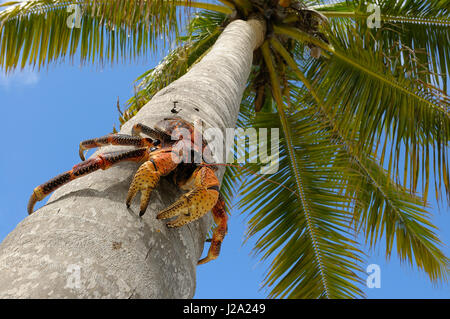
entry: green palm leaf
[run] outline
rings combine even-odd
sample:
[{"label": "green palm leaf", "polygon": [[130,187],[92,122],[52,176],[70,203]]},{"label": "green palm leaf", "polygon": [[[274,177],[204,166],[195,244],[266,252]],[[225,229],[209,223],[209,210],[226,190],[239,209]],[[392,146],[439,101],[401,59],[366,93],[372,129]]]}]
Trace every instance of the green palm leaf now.
[{"label": "green palm leaf", "polygon": [[[361,281],[358,275],[362,272],[358,265],[361,259],[362,254],[352,236],[349,228],[351,215],[346,211],[353,199],[349,196],[342,196],[341,170],[336,167],[329,167],[329,162],[335,160],[336,146],[330,145],[331,134],[323,133],[321,121],[307,111],[290,111],[286,121],[292,134],[290,143],[285,135],[280,138],[280,169],[274,174],[267,176],[270,180],[260,178],[252,174],[248,175],[245,185],[241,191],[240,207],[250,215],[248,236],[259,235],[254,249],[257,254],[263,254],[262,259],[273,258],[264,284],[271,288],[270,297],[309,298],[349,298],[363,295],[358,286]],[[283,131],[281,124],[272,113],[263,114],[259,113],[252,127],[279,127]],[[289,144],[295,144],[294,161],[289,150]],[[294,178],[298,172],[302,179]],[[256,171],[257,167],[250,166]]]},{"label": "green palm leaf", "polygon": [[[257,216],[250,220],[250,236],[264,227],[269,227],[256,244],[256,250],[267,250],[266,257],[284,245],[273,261],[266,283],[274,287],[270,295],[285,297],[344,298],[353,297],[361,294],[355,283],[359,279],[354,275],[359,269],[356,264],[360,253],[346,231],[345,226],[349,216],[345,210],[352,199],[341,194],[338,190],[342,187],[339,176],[343,173],[339,170],[330,170],[329,163],[334,157],[335,150],[328,140],[329,136],[323,134],[322,123],[313,117],[288,113],[289,109],[285,110],[281,95],[279,80],[276,76],[275,67],[267,41],[262,48],[264,59],[271,76],[271,84],[278,111],[280,125],[284,137],[282,141],[284,148],[280,155],[281,159],[279,172],[269,177],[279,183],[295,191],[287,194],[286,188],[276,187],[285,194],[271,192],[251,184],[245,192],[249,192],[242,202],[248,211],[254,206],[253,213]],[[275,123],[264,122],[265,127],[274,127]],[[335,267],[337,258],[343,267]],[[276,215],[285,216],[276,222]],[[269,202],[266,196],[273,199]],[[269,221],[275,222],[270,226]],[[268,118],[273,120],[273,115]]]},{"label": "green palm leaf", "polygon": [[[177,13],[177,7],[184,7],[184,16],[188,16],[190,9],[196,7],[229,13],[231,10],[225,7],[206,3],[191,1],[159,0],[146,1],[140,0],[123,1],[119,0],[104,1],[100,0],[40,0],[23,2],[8,2],[4,6],[16,4],[0,12],[0,34],[2,38],[0,57],[0,64],[7,72],[19,66],[23,68],[27,64],[40,67],[58,59],[63,59],[67,56],[72,58],[78,51],[82,63],[93,63],[116,62],[120,59],[138,57],[158,48],[162,50],[165,44],[172,42],[180,32],[179,27],[181,15]],[[81,13],[79,26],[69,27],[68,22],[73,14],[74,6],[78,7]]]},{"label": "green palm leaf", "polygon": [[[308,90],[310,95],[306,94],[301,90],[294,88],[296,100],[302,101],[302,106],[308,105],[316,110],[322,117],[323,123],[328,123],[329,130],[335,135],[335,141],[344,146],[340,151],[347,153],[347,171],[359,175],[359,178],[347,180],[346,191],[356,198],[356,206],[352,208],[354,212],[355,223],[366,235],[366,239],[370,239],[371,245],[375,244],[384,234],[386,238],[386,253],[390,255],[395,235],[397,239],[397,251],[401,259],[408,259],[411,264],[414,257],[418,267],[424,269],[429,275],[432,280],[446,279],[448,260],[438,247],[442,244],[433,232],[434,226],[428,221],[429,217],[423,206],[423,200],[419,198],[390,179],[389,175],[376,161],[370,153],[360,153],[355,146],[362,143],[352,134],[347,134],[341,121],[335,121],[335,115],[319,95],[311,83],[298,68],[295,62],[278,42],[272,39],[271,43],[283,57]],[[358,127],[353,122],[352,127]],[[349,126],[349,121],[344,123]]]},{"label": "green palm leaf", "polygon": [[301,102],[301,108],[307,107],[317,110],[321,116],[323,123],[328,123],[328,128],[334,137],[333,141],[342,146],[339,150],[342,156],[348,158],[343,162],[345,167],[340,162],[337,168],[343,170],[349,175],[345,182],[345,191],[356,199],[351,209],[356,229],[362,231],[365,235],[366,240],[372,248],[383,236],[386,240],[386,252],[389,257],[396,242],[398,256],[402,260],[406,260],[412,265],[416,264],[419,269],[423,269],[429,276],[431,280],[447,280],[448,259],[439,248],[443,244],[435,234],[436,228],[430,222],[430,216],[423,205],[423,199],[415,195],[410,191],[392,181],[387,171],[382,168],[372,154],[357,154],[354,145],[358,144],[358,140],[351,141],[341,135],[342,128],[335,122],[329,120],[331,116],[321,100],[314,101],[305,91],[294,89],[296,99]]},{"label": "green palm leaf", "polygon": [[[333,47],[315,40],[317,44],[333,53],[330,59],[316,61],[309,65],[310,81],[320,88],[320,95],[326,97],[325,103],[334,109],[330,112],[341,121],[342,135],[347,136],[358,134],[363,147],[370,152],[388,136],[382,148],[385,150],[386,143],[392,143],[390,161],[395,176],[401,176],[399,164],[402,159],[412,167],[413,174],[409,174],[411,189],[416,190],[419,172],[428,176],[431,155],[428,151],[431,146],[436,153],[434,164],[439,172],[437,179],[439,185],[443,182],[448,196],[449,192],[448,159],[445,150],[448,144],[450,129],[449,101],[447,97],[410,78],[404,73],[395,71],[386,67],[382,49],[367,37],[363,39],[353,28],[339,29],[331,39]],[[305,35],[299,31],[282,27],[275,31],[288,34],[299,39],[304,39]],[[406,147],[406,157],[399,158]],[[424,188],[428,187],[426,182]]]},{"label": "green palm leaf", "polygon": [[[374,2],[365,1],[348,1],[319,8],[325,15],[333,19],[332,23],[344,24],[349,18],[355,22],[362,35],[370,31],[371,35],[376,37],[377,41],[381,42],[386,55],[395,58],[395,63],[415,69],[422,69],[422,74],[414,75],[426,78],[425,82],[432,83],[436,86],[443,86],[444,91],[447,92],[447,76],[450,72],[450,53],[447,44],[450,40],[448,30],[450,23],[450,7],[447,2],[438,0],[426,1],[415,0],[411,1],[396,1],[388,0],[378,1],[377,4],[380,8],[382,29],[368,29],[367,21],[372,12],[367,12],[368,5]],[[429,72],[423,72],[424,68]]]}]

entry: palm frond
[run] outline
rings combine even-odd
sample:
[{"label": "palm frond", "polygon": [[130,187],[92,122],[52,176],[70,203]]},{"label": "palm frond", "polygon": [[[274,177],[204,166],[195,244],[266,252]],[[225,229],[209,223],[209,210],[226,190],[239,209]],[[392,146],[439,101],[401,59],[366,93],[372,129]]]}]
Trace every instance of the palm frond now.
[{"label": "palm frond", "polygon": [[419,0],[398,1],[396,0],[382,0],[375,2],[368,0],[346,0],[341,2],[315,7],[328,17],[348,18],[357,19],[365,19],[373,13],[368,10],[370,5],[377,5],[380,9],[381,17],[383,21],[394,21],[400,23],[415,23],[419,24],[428,23],[432,23],[438,25],[450,25],[450,7],[446,1],[436,0],[423,1]]},{"label": "palm frond", "polygon": [[[292,133],[290,143],[285,135],[281,135],[279,171],[266,177],[271,180],[262,179],[252,174],[248,175],[245,185],[241,190],[240,207],[251,216],[247,236],[259,235],[254,250],[264,260],[271,257],[270,267],[265,282],[265,286],[271,287],[270,297],[309,298],[351,298],[363,295],[358,286],[361,282],[361,270],[358,265],[362,258],[362,254],[352,236],[350,227],[351,216],[346,210],[352,201],[351,197],[341,195],[342,186],[341,179],[342,170],[329,167],[329,161],[335,160],[335,147],[330,146],[330,134],[322,133],[320,120],[308,111],[286,111],[287,122]],[[279,127],[283,133],[281,121],[272,113],[258,113],[251,127]],[[294,151],[295,161],[290,154],[289,144],[295,145]],[[300,180],[295,178],[296,171],[301,176]],[[259,169],[255,164],[249,164],[255,170]],[[298,190],[293,192],[287,189]]]},{"label": "palm frond", "polygon": [[264,127],[280,127],[282,132],[279,171],[269,176],[273,182],[250,176],[248,182],[243,190],[243,197],[240,204],[252,217],[249,222],[249,237],[263,231],[256,244],[255,252],[264,252],[263,259],[275,254],[265,284],[273,287],[271,297],[312,298],[346,298],[358,296],[362,294],[357,286],[359,269],[357,265],[361,254],[355,242],[349,239],[348,226],[351,218],[346,210],[353,199],[341,195],[339,190],[343,185],[340,180],[341,170],[330,169],[329,164],[334,158],[335,150],[329,141],[330,135],[323,134],[322,123],[309,112],[293,111],[286,107],[282,100],[279,80],[276,75],[273,59],[266,41],[262,48],[264,60],[271,75],[271,81],[274,97],[277,102],[278,117],[258,113],[258,120],[253,125]]},{"label": "palm frond", "polygon": [[[297,107],[314,109],[328,127],[333,137],[333,142],[343,147],[339,149],[340,157],[347,157],[345,169],[340,162],[338,168],[350,174],[346,180],[345,192],[355,199],[354,205],[351,209],[356,229],[363,232],[370,247],[374,247],[382,238],[386,238],[386,255],[390,256],[394,245],[396,244],[398,255],[402,261],[407,260],[411,265],[415,265],[426,272],[432,281],[447,281],[449,260],[441,250],[442,243],[435,233],[436,227],[430,223],[430,215],[427,211],[422,198],[414,194],[409,190],[394,182],[387,171],[383,169],[372,153],[357,154],[355,145],[359,143],[359,139],[351,140],[342,134],[343,129],[339,125],[340,121],[333,121],[330,109],[324,106],[323,102],[316,92],[310,93],[314,89],[307,79],[303,78],[307,83],[308,91],[306,93],[298,89],[293,89],[296,100],[302,103]],[[308,96],[315,96],[309,99]]]},{"label": "palm frond", "polygon": [[331,19],[331,24],[346,24],[350,21],[354,22],[362,35],[369,33],[380,41],[386,55],[395,58],[398,65],[409,65],[413,68],[420,68],[428,70],[428,72],[421,72],[420,76],[425,78],[428,84],[432,79],[435,86],[442,86],[445,93],[447,90],[448,75],[450,72],[450,50],[447,44],[450,40],[449,36],[450,20],[450,7],[446,1],[433,0],[429,1],[414,0],[410,1],[398,1],[386,0],[377,2],[381,15],[381,29],[369,28],[367,22],[372,12],[367,12],[368,5],[374,1],[348,1],[332,6],[326,6],[318,9]]},{"label": "palm frond", "polygon": [[[443,181],[448,197],[450,193],[448,169],[448,161],[446,151],[450,134],[449,100],[446,95],[436,91],[411,78],[406,74],[387,67],[382,49],[374,42],[368,41],[369,37],[363,39],[348,27],[331,38],[333,48],[326,44],[321,46],[332,51],[332,58],[326,60],[322,59],[309,64],[311,82],[320,87],[321,95],[326,97],[326,104],[335,109],[332,113],[343,121],[341,127],[345,128],[344,135],[358,134],[363,146],[371,153],[378,144],[385,150],[386,143],[392,143],[390,159],[395,176],[403,176],[400,172],[400,163],[404,160],[414,173],[409,174],[411,190],[415,191],[418,184],[419,176],[427,176],[423,187],[427,189],[430,164],[434,164],[438,171],[436,178],[438,187]],[[434,149],[436,153],[434,162],[430,160],[430,148]],[[287,30],[295,38],[297,30]],[[406,148],[406,157],[399,158]],[[298,38],[303,40],[305,35],[301,34]]]},{"label": "palm frond", "polygon": [[355,161],[355,170],[359,170],[362,177],[359,185],[352,185],[358,192],[358,202],[361,208],[355,207],[354,216],[365,235],[367,241],[373,247],[381,238],[385,238],[386,244],[386,254],[389,259],[395,246],[400,261],[406,261],[412,266],[416,266],[420,269],[425,271],[432,281],[438,281],[447,282],[448,278],[449,260],[441,250],[443,245],[436,233],[437,229],[431,222],[431,216],[423,205],[423,199],[413,193],[409,190],[393,182],[386,171],[378,165],[373,157],[369,156]]},{"label": "palm frond", "polygon": [[448,259],[438,247],[442,244],[434,232],[435,228],[429,221],[429,215],[423,206],[423,200],[413,194],[408,190],[392,181],[388,174],[377,162],[371,153],[359,152],[357,145],[361,142],[354,136],[343,133],[344,129],[341,125],[342,121],[337,121],[332,111],[325,103],[311,83],[299,69],[295,61],[283,47],[273,38],[271,42],[275,50],[281,54],[298,78],[303,82],[307,93],[297,88],[293,89],[296,100],[301,102],[301,107],[315,109],[317,114],[322,117],[322,123],[326,124],[334,137],[333,142],[343,146],[339,151],[343,152],[340,156],[348,156],[346,171],[352,175],[356,174],[357,178],[349,178],[346,182],[346,192],[356,199],[353,214],[357,228],[363,231],[372,246],[381,239],[383,234],[386,238],[386,253],[390,256],[395,237],[397,245],[397,251],[402,261],[406,259],[413,265],[413,257],[419,269],[424,269],[432,280],[447,280]]},{"label": "palm frond", "polygon": [[[106,1],[102,0],[36,0],[38,1],[11,2],[4,5],[11,5],[0,12],[0,34],[2,40],[0,50],[0,66],[9,71],[19,66],[22,68],[28,65],[39,68],[56,60],[68,57],[73,58],[78,51],[82,63],[99,63],[112,62],[127,58],[134,58],[146,54],[150,50],[163,49],[165,44],[172,42],[180,32],[179,24],[189,13],[194,7],[231,13],[228,7],[193,1],[157,0],[148,1],[140,0],[123,1],[119,0]],[[176,11],[179,6],[184,7],[184,11]],[[75,18],[75,25],[71,24]]]}]

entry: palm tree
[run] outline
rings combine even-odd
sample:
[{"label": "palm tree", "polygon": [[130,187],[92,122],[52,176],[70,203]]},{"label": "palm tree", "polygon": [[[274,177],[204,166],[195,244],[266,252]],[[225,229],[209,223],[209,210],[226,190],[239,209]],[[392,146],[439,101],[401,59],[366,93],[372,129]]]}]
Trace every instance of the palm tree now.
[{"label": "palm tree", "polygon": [[[207,123],[223,130],[227,127],[280,128],[280,169],[268,179],[248,171],[258,171],[260,164],[248,164],[245,169],[226,167],[221,190],[229,204],[237,199],[240,209],[250,216],[247,236],[259,236],[253,251],[271,263],[265,281],[272,297],[307,298],[352,298],[362,296],[360,263],[364,254],[355,238],[359,233],[371,247],[385,243],[387,258],[395,248],[400,259],[424,271],[432,281],[447,281],[449,259],[444,255],[427,207],[428,185],[433,182],[441,201],[448,203],[450,192],[448,156],[448,141],[450,134],[449,100],[446,94],[450,64],[449,30],[450,6],[447,1],[379,0],[381,28],[371,28],[367,21],[374,18],[368,1],[222,0],[215,4],[196,1],[145,0],[113,1],[71,1],[39,0],[20,4],[0,12],[0,63],[6,72],[28,65],[38,68],[66,57],[80,56],[82,62],[102,63],[140,56],[157,47],[175,41],[176,45],[157,67],[142,75],[135,94],[120,117],[121,132],[129,133],[133,124],[140,122],[151,126],[157,118],[169,115],[174,101],[178,101],[187,119],[198,116]],[[191,297],[195,286],[195,265],[211,222],[208,217],[172,233],[153,220],[154,213],[174,200],[178,193],[163,183],[143,221],[128,212],[123,204],[128,183],[136,167],[125,164],[104,172],[92,174],[55,192],[48,205],[26,219],[10,234],[0,247],[0,262],[5,265],[0,274],[0,296],[48,296]],[[84,283],[83,289],[65,289],[66,279],[41,259],[43,255],[60,266],[80,265],[85,272],[99,276],[104,280]],[[75,4],[82,9],[80,28],[65,28],[68,6]],[[111,243],[123,243],[125,249],[111,249]]]}]

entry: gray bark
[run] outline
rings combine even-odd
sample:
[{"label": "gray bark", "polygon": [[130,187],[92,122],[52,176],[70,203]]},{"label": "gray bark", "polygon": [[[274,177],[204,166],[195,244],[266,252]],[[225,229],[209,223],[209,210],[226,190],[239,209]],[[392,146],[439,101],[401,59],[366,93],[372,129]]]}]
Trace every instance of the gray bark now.
[{"label": "gray bark", "polygon": [[[138,199],[134,200],[129,211],[124,204],[129,185],[138,165],[134,163],[122,163],[104,171],[98,171],[74,181],[58,189],[50,198],[47,204],[25,219],[7,236],[0,246],[0,298],[189,298],[194,296],[196,277],[196,264],[202,253],[206,234],[213,222],[209,213],[197,221],[177,229],[168,229],[163,221],[155,220],[156,213],[166,207],[182,194],[168,181],[162,180],[159,187],[153,192],[149,207],[143,218],[139,217]],[[235,126],[244,88],[251,68],[253,50],[261,44],[264,34],[263,23],[252,20],[248,22],[236,20],[227,27],[209,53],[184,76],[159,92],[137,115],[122,127],[121,133],[129,134],[133,125],[139,122],[151,126],[164,117],[172,116],[173,101],[178,101],[177,109],[181,111],[177,115],[191,121],[200,117],[208,126],[220,128],[224,132],[226,128]],[[103,147],[100,152],[122,149],[118,147]],[[218,174],[223,175],[223,168]]]}]

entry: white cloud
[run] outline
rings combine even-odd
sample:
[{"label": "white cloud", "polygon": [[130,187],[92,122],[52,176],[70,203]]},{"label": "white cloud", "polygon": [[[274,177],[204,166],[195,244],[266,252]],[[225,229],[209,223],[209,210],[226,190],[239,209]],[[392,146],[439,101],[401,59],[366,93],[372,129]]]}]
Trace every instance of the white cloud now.
[{"label": "white cloud", "polygon": [[[4,88],[8,88],[12,86],[30,86],[34,85],[39,81],[39,77],[38,73],[30,69],[25,68],[24,70],[18,70],[13,72],[6,75],[3,70],[0,70],[0,87]],[[9,0],[0,0],[0,4],[11,1]],[[1,8],[0,11],[5,10],[5,8]]]},{"label": "white cloud", "polygon": [[[2,5],[4,3],[14,1],[23,2],[30,1],[28,0],[0,0],[0,5]],[[10,5],[12,6],[5,7],[1,7],[0,9],[1,11],[5,10],[9,10],[7,9],[14,7],[14,5]]]},{"label": "white cloud", "polygon": [[0,72],[0,87],[7,88],[14,86],[32,86],[39,82],[39,76],[37,72],[29,69],[25,69],[23,70],[18,70],[13,72],[6,75],[4,72]]}]

